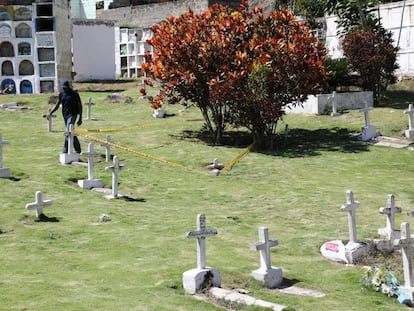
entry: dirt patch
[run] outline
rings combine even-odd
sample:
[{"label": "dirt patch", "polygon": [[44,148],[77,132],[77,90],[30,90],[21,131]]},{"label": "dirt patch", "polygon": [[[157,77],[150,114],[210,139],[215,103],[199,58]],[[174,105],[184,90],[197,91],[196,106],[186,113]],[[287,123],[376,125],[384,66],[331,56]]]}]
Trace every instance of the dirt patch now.
[{"label": "dirt patch", "polygon": [[126,80],[95,81],[79,82],[73,82],[73,88],[79,91],[102,92],[121,92],[130,89],[136,88],[141,86],[141,79],[136,80],[132,79]]}]

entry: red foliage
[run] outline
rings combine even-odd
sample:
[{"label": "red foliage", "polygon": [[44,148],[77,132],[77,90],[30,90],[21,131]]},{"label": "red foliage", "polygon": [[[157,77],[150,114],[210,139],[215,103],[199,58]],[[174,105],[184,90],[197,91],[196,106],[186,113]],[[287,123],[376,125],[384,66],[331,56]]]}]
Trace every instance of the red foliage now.
[{"label": "red foliage", "polygon": [[[299,103],[305,99],[307,94],[315,93],[319,84],[326,75],[323,65],[325,58],[325,51],[305,25],[296,21],[293,15],[287,11],[272,12],[269,16],[264,16],[261,7],[249,11],[247,1],[243,0],[238,10],[233,11],[229,8],[215,3],[207,11],[199,14],[190,11],[178,17],[170,17],[165,21],[153,27],[154,37],[148,41],[154,48],[155,52],[152,58],[148,57],[142,68],[147,74],[160,81],[164,87],[160,94],[160,102],[166,101],[190,100],[198,106],[202,112],[208,128],[219,142],[227,121],[231,124],[245,126],[250,129],[255,137],[269,134],[268,127],[274,128],[276,123],[284,115],[285,105],[294,102]],[[262,78],[269,79],[252,87],[252,73],[263,67],[269,73]],[[257,87],[263,88],[260,97]]]}]

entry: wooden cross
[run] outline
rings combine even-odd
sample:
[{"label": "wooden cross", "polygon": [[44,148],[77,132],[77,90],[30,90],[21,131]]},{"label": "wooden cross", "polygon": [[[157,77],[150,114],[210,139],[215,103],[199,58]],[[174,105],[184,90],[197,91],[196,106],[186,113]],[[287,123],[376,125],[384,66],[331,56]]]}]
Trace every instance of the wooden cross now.
[{"label": "wooden cross", "polygon": [[42,193],[41,191],[37,191],[35,195],[36,200],[34,203],[30,203],[26,204],[25,208],[28,210],[31,210],[36,209],[36,217],[39,218],[39,216],[43,214],[43,207],[45,206],[49,206],[53,203],[52,202],[51,200],[46,200],[44,201],[42,197]]},{"label": "wooden cross", "polygon": [[402,209],[399,207],[395,207],[395,202],[394,195],[390,194],[387,199],[387,203],[386,207],[379,208],[379,212],[386,215],[386,226],[387,236],[389,240],[391,240],[393,236],[394,228],[395,214],[397,213],[401,213]]},{"label": "wooden cross", "polygon": [[206,237],[214,235],[217,235],[217,230],[214,228],[207,229],[206,226],[206,218],[204,214],[198,214],[197,217],[197,230],[193,231],[189,231],[186,236],[188,237],[186,238],[196,238],[197,240],[197,268],[200,269],[205,269],[205,241]]},{"label": "wooden cross", "polygon": [[100,153],[98,153],[94,152],[93,147],[93,143],[89,143],[88,146],[88,152],[83,152],[80,154],[88,158],[88,180],[93,180],[94,178],[94,174],[93,170],[94,166],[94,162],[93,158],[96,157],[100,156]]},{"label": "wooden cross", "polygon": [[348,190],[346,194],[346,198],[347,200],[346,204],[342,205],[341,210],[343,211],[347,211],[348,213],[348,221],[349,229],[350,243],[357,242],[356,224],[355,215],[355,211],[360,205],[359,201],[354,201],[354,196],[352,190]]},{"label": "wooden cross", "polygon": [[403,269],[404,279],[404,287],[413,287],[413,277],[412,273],[413,271],[411,250],[414,243],[414,238],[411,237],[410,226],[406,221],[401,224],[401,238],[394,241],[394,246],[399,247],[397,248],[402,248]]},{"label": "wooden cross", "polygon": [[255,250],[260,252],[260,269],[265,270],[271,269],[271,267],[270,248],[278,245],[278,241],[269,239],[268,228],[266,227],[259,227],[259,242],[256,243],[251,245],[251,250]]},{"label": "wooden cross", "polygon": [[2,140],[2,133],[0,133],[0,168],[4,167],[3,166],[2,159],[2,145],[5,145],[10,143],[7,141]]}]

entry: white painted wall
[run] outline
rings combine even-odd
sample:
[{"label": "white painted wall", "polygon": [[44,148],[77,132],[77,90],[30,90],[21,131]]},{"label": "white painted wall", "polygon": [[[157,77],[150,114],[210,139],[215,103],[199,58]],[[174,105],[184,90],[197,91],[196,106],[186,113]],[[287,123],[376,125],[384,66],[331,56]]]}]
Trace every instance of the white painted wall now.
[{"label": "white painted wall", "polygon": [[[397,76],[414,76],[414,0],[407,0],[403,11],[403,1],[380,5],[379,8],[379,15],[384,28],[392,32],[395,46],[399,46],[400,50],[397,56],[397,62],[400,67],[396,72]],[[336,17],[334,16],[326,17],[326,24],[327,28],[326,33],[326,46],[330,55],[334,58],[339,58],[343,56],[340,40],[336,35],[337,30]],[[403,23],[400,31],[401,18],[403,15]],[[397,40],[400,35],[400,41]]]},{"label": "white painted wall", "polygon": [[101,80],[112,80],[116,79],[116,65],[117,61],[115,49],[116,45],[115,38],[115,27],[113,22],[92,20],[73,20],[73,41],[72,45],[73,53],[73,69],[75,73],[74,81]]}]

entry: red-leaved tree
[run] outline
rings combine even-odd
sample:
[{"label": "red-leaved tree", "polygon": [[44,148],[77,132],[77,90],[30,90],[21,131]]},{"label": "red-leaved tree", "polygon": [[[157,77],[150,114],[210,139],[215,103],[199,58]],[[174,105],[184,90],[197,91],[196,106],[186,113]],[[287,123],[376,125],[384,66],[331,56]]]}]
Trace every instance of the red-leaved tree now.
[{"label": "red-leaved tree", "polygon": [[176,103],[182,101],[191,101],[201,110],[208,129],[216,143],[220,143],[226,125],[243,126],[250,130],[258,144],[268,148],[272,147],[277,122],[284,116],[287,104],[299,105],[306,99],[307,95],[317,93],[319,84],[326,76],[323,64],[327,54],[324,49],[305,25],[296,21],[293,15],[287,11],[274,12],[265,17],[261,8],[248,9],[248,2],[244,0],[235,12],[228,7],[216,4],[212,6],[205,12],[197,14],[191,11],[178,17],[170,17],[165,21],[153,27],[154,36],[149,42],[154,48],[153,58],[148,55],[147,61],[142,68],[149,76],[161,82],[162,88],[158,96],[152,99],[152,107],[157,108],[163,103]]}]

